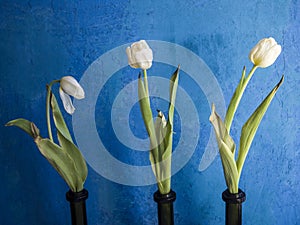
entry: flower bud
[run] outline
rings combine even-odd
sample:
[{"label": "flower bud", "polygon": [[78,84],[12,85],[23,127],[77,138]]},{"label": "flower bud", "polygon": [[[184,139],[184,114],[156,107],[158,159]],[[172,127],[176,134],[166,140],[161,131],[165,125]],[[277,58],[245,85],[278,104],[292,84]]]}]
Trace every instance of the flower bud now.
[{"label": "flower bud", "polygon": [[274,40],[275,39],[271,37],[269,38],[265,38],[259,41],[253,48],[250,52],[249,54],[249,58],[254,65],[263,68],[267,67],[273,64],[281,52],[281,46],[277,44],[278,43]]},{"label": "flower bud", "polygon": [[133,43],[131,46],[126,48],[126,53],[128,57],[128,64],[133,68],[140,68],[144,70],[149,69],[152,65],[153,58],[153,54],[151,49],[148,45],[145,40],[141,40],[141,41]]}]

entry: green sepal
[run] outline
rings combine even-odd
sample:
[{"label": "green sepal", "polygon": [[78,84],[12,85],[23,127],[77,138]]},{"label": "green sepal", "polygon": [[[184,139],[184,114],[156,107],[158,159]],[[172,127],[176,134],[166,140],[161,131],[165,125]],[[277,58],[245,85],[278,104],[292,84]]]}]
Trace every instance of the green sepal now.
[{"label": "green sepal", "polygon": [[240,143],[238,156],[237,161],[237,167],[239,175],[240,176],[244,162],[249,150],[254,137],[262,119],[269,106],[277,91],[279,87],[280,87],[284,80],[284,76],[283,75],[281,79],[279,82],[271,91],[268,95],[258,107],[243,126],[240,139]]}]

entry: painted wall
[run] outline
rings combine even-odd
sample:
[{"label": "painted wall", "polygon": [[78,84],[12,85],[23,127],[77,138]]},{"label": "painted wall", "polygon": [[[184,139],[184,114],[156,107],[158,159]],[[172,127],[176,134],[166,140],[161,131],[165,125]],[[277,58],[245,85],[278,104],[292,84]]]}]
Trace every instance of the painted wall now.
[{"label": "painted wall", "polygon": [[[0,141],[1,215],[1,224],[9,225],[36,224],[70,224],[69,206],[65,198],[68,187],[46,160],[41,156],[31,138],[16,128],[3,127],[7,121],[20,117],[30,119],[38,125],[43,135],[47,136],[45,113],[45,84],[64,75],[72,75],[79,80],[83,78],[94,61],[111,50],[141,39],[163,41],[178,45],[191,52],[206,65],[214,76],[221,92],[219,96],[227,107],[235,87],[239,80],[243,66],[251,69],[251,63],[248,59],[249,50],[262,38],[272,36],[282,45],[283,51],[273,66],[258,70],[249,85],[234,120],[232,136],[238,142],[241,127],[257,105],[285,73],[285,82],[278,92],[261,124],[250,150],[239,185],[248,195],[243,207],[244,224],[300,224],[300,149],[299,115],[300,31],[300,4],[299,0],[255,1],[195,1],[135,1],[9,1],[1,0],[0,5],[0,52],[1,78],[0,125],[1,137]],[[77,127],[83,123],[77,115],[84,114],[80,101],[75,102],[78,108],[73,118],[64,114],[84,154],[88,159],[89,173],[85,186],[90,195],[87,201],[88,224],[156,224],[156,205],[151,198],[157,188],[154,184],[134,186],[121,184],[101,175],[91,164],[100,163],[99,167],[118,177],[127,176],[130,184],[140,181],[146,183],[148,177],[134,177],[126,172],[98,160],[90,161],[94,153],[107,150],[112,157],[127,165],[133,165],[139,168],[149,165],[147,151],[137,151],[129,145],[134,142],[122,143],[115,132],[128,126],[134,137],[141,140],[147,136],[141,119],[138,104],[134,104],[125,118],[111,118],[111,112],[122,112],[128,110],[128,104],[124,102],[114,105],[115,99],[125,87],[130,101],[136,102],[136,82],[138,71],[122,64],[127,61],[125,55],[111,55],[112,59],[120,57],[121,62],[97,66],[107,72],[112,65],[120,67],[104,81],[100,71],[94,82],[104,82],[100,90],[86,89],[86,95],[97,93],[95,102],[81,101],[87,111],[92,110],[93,117],[86,119],[96,125],[98,136],[95,140],[86,135],[84,141],[80,140],[79,130],[84,130],[89,134],[90,126]],[[177,199],[174,205],[176,224],[190,225],[203,224],[224,224],[224,204],[220,195],[226,188],[219,154],[206,170],[200,172],[198,168],[209,141],[211,126],[208,120],[210,112],[209,94],[204,91],[203,87],[209,88],[209,83],[204,83],[202,88],[197,85],[196,79],[183,71],[178,85],[187,93],[195,107],[199,120],[182,122],[191,130],[197,122],[201,127],[194,135],[200,137],[188,160],[172,178],[172,188],[177,192]],[[161,62],[154,62],[148,76],[168,78],[176,67]],[[180,114],[176,113],[175,121],[174,147],[179,146],[180,137],[183,133]],[[168,102],[153,96],[153,110],[159,107],[166,111]],[[104,147],[100,149],[86,149],[84,143],[96,143],[100,139]],[[183,154],[195,137],[184,138],[185,147],[177,150]],[[152,82],[154,93],[160,92]],[[193,109],[186,107],[187,116]],[[113,121],[117,121],[117,128],[113,126]],[[202,70],[197,76],[204,76]]]}]

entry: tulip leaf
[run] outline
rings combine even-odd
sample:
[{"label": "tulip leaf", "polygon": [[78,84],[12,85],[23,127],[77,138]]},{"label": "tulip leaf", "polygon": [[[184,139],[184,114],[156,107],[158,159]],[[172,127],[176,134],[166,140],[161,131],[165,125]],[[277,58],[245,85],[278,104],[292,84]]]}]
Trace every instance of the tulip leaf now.
[{"label": "tulip leaf", "polygon": [[284,80],[284,76],[283,75],[281,79],[279,82],[272,90],[259,106],[257,108],[247,121],[243,126],[241,134],[239,151],[237,161],[237,165],[238,171],[240,176],[245,159],[247,155],[252,142],[258,128],[263,117],[269,106],[279,87],[280,87]]},{"label": "tulip leaf", "polygon": [[233,118],[239,103],[245,88],[245,78],[246,68],[244,67],[240,81],[230,101],[230,103],[228,107],[224,121],[226,129],[229,131]]},{"label": "tulip leaf", "polygon": [[[150,160],[154,166],[156,175],[160,173],[159,172],[158,164],[156,165],[158,158],[158,149],[153,120],[152,113],[150,106],[150,100],[145,88],[144,83],[140,75],[139,74],[138,83],[138,92],[140,109],[142,114],[142,116],[148,135],[150,139],[150,157],[149,155]],[[144,78],[147,79],[147,77]]]},{"label": "tulip leaf", "polygon": [[238,189],[238,177],[237,168],[234,156],[235,154],[235,144],[233,140],[225,127],[225,125],[219,116],[215,111],[215,107],[216,106],[212,105],[212,111],[211,115],[209,119],[212,124],[214,128],[218,145],[222,163],[223,169],[224,174],[226,182],[228,188],[231,193],[237,193]]},{"label": "tulip leaf", "polygon": [[82,183],[84,183],[86,179],[87,175],[88,172],[87,167],[85,160],[83,156],[77,147],[71,142],[63,135],[58,131],[58,139],[63,150],[64,151],[71,157],[75,164],[76,170],[78,175],[81,179]]},{"label": "tulip leaf", "polygon": [[138,92],[140,108],[146,129],[149,136],[152,136],[154,131],[153,119],[152,112],[150,106],[150,102],[149,97],[146,92],[142,78],[139,75],[138,82]]},{"label": "tulip leaf", "polygon": [[66,182],[72,191],[77,192],[83,189],[83,184],[79,177],[78,178],[77,169],[73,159],[58,145],[53,142],[50,139],[38,137],[34,140],[41,153],[50,163],[62,177]]},{"label": "tulip leaf", "polygon": [[57,129],[61,135],[62,135],[71,142],[73,143],[73,141],[68,128],[63,117],[56,99],[55,95],[51,92],[51,105],[53,117],[54,122]]},{"label": "tulip leaf", "polygon": [[234,156],[231,152],[228,146],[221,140],[220,147],[219,146],[220,155],[222,163],[224,175],[225,176],[226,184],[229,190],[229,192],[233,194],[238,193],[238,186],[239,178],[236,163],[234,157]]},{"label": "tulip leaf", "polygon": [[[34,138],[39,135],[39,131],[38,129],[32,122],[25,119],[20,118],[18,119],[12,120],[5,124],[5,126],[16,126],[18,127],[27,133],[33,138]],[[33,125],[35,129],[34,130],[32,129]]]},{"label": "tulip leaf", "polygon": [[165,147],[165,141],[164,143],[165,138],[166,122],[163,114],[160,110],[158,113],[158,114],[157,118],[156,118],[154,126],[155,130],[155,134],[157,142],[159,155],[157,156],[159,157],[157,161],[162,161],[162,157],[161,157],[164,151]]},{"label": "tulip leaf", "polygon": [[169,105],[168,122],[169,122],[172,127],[173,125],[174,109],[176,97],[177,89],[178,85],[179,71],[180,67],[178,65],[178,67],[171,77],[170,82],[170,101]]},{"label": "tulip leaf", "polygon": [[160,183],[161,186],[160,191],[161,194],[165,194],[169,193],[170,189],[170,187],[171,157],[164,159],[164,157],[167,151],[171,154],[172,151],[169,151],[170,145],[169,147],[167,142],[166,144],[167,134],[167,123],[163,114],[160,110],[159,112],[155,122],[155,127],[156,137],[158,145],[158,158],[156,166],[158,167],[159,175],[156,175],[157,179]]}]

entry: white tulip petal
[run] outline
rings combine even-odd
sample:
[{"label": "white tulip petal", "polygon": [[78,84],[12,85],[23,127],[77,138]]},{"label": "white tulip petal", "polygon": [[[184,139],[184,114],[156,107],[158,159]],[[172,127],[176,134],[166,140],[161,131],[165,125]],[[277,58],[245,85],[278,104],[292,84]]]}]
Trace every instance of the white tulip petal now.
[{"label": "white tulip petal", "polygon": [[126,51],[128,59],[128,64],[133,68],[140,68],[144,70],[148,69],[152,66],[153,56],[152,50],[149,47],[145,40],[141,40],[141,41],[133,43],[131,46],[126,48]]},{"label": "white tulip petal", "polygon": [[72,96],[77,99],[82,99],[86,96],[85,95],[83,88],[80,85],[76,80],[76,79],[71,76],[63,76],[60,81],[60,85],[64,92],[71,96]]},{"label": "white tulip petal", "polygon": [[75,108],[72,103],[70,96],[63,91],[62,88],[59,88],[59,91],[60,97],[62,101],[64,107],[67,112],[67,113],[72,114],[74,113],[75,109]]},{"label": "white tulip petal", "polygon": [[277,43],[274,38],[270,37],[271,38],[265,38],[259,41],[252,49],[249,54],[249,58],[253,64],[259,67],[264,68],[272,65],[276,60],[280,54],[281,52],[281,46],[277,44]]}]

